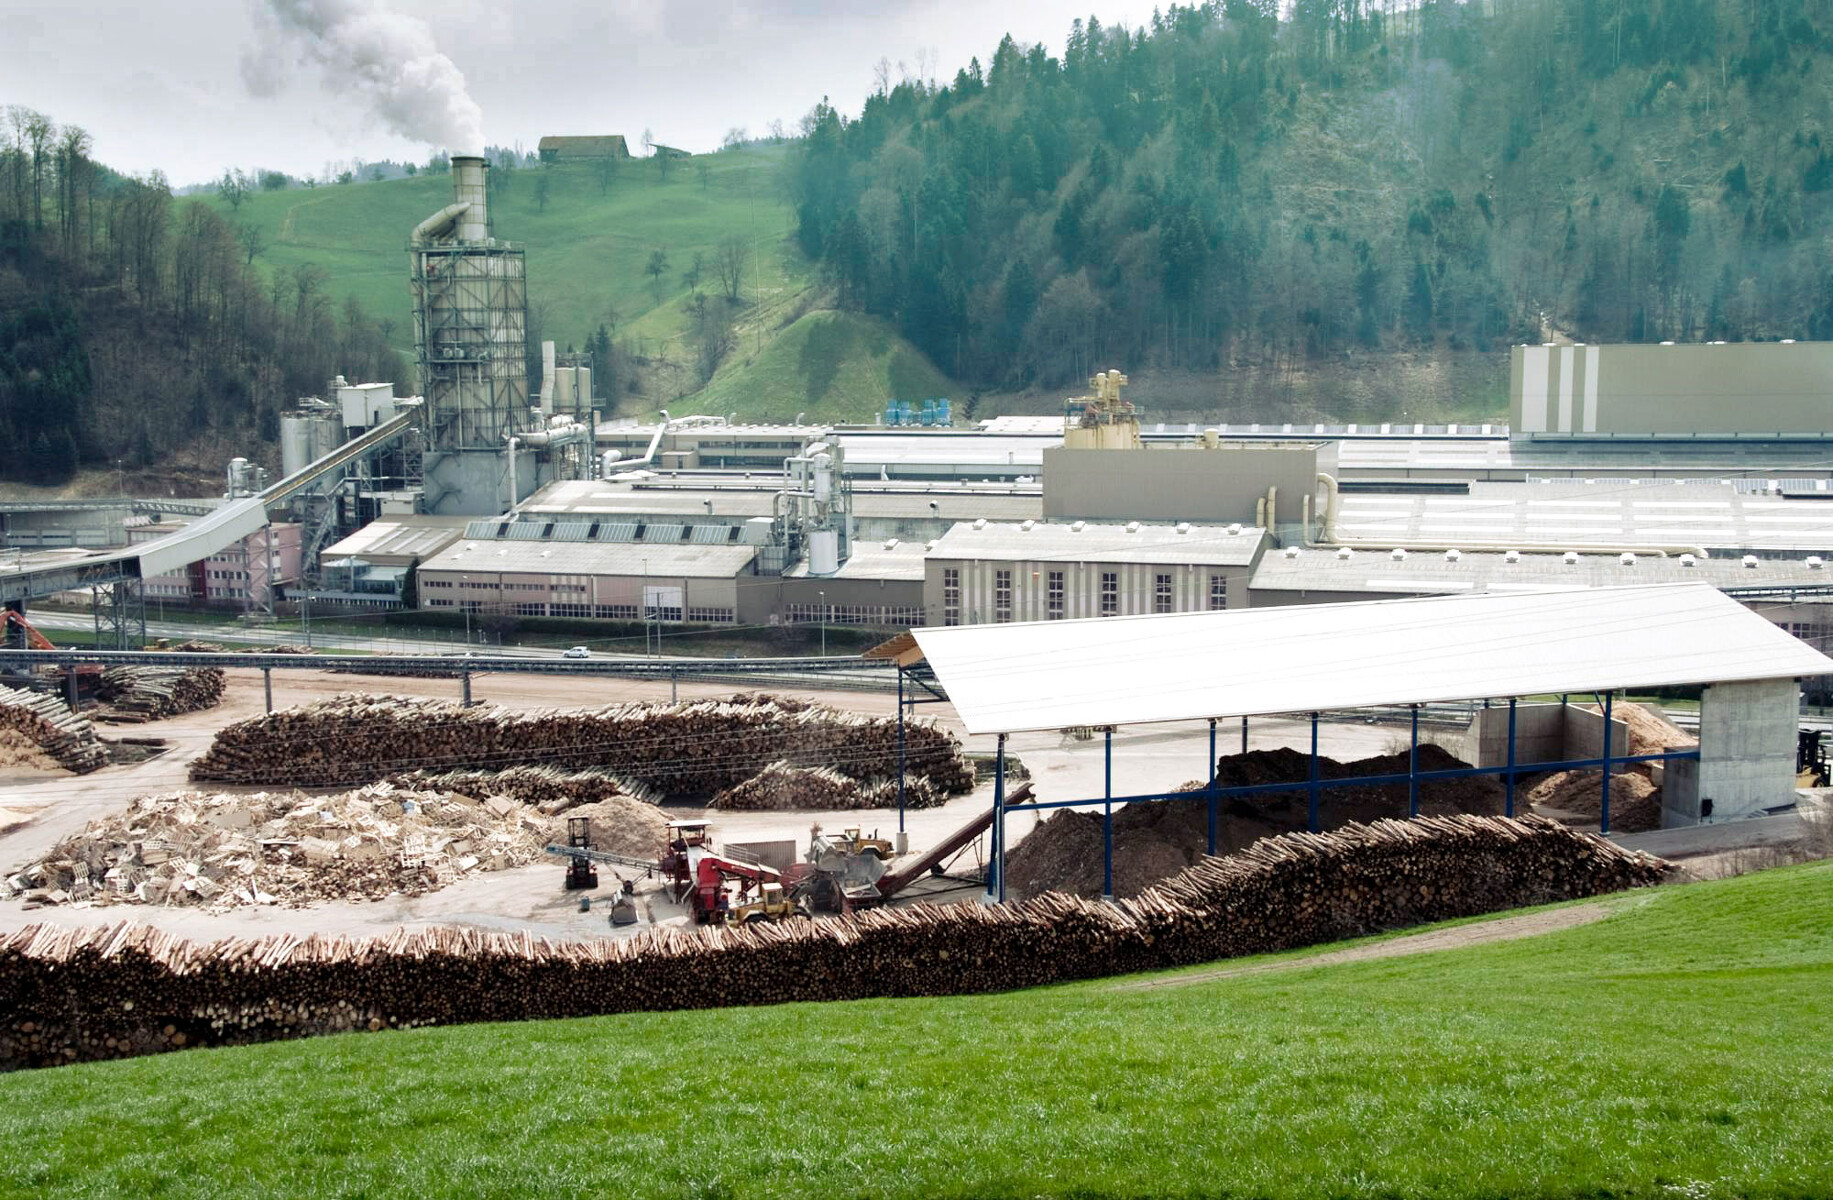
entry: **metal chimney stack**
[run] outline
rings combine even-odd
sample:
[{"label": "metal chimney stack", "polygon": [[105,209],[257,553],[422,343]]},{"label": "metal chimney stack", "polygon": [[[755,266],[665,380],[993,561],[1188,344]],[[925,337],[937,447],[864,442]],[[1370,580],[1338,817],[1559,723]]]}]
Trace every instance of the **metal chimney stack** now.
[{"label": "metal chimney stack", "polygon": [[469,203],[469,209],[459,217],[454,233],[458,241],[465,242],[482,242],[490,235],[487,206],[486,159],[476,156],[454,156],[451,160],[455,203]]}]

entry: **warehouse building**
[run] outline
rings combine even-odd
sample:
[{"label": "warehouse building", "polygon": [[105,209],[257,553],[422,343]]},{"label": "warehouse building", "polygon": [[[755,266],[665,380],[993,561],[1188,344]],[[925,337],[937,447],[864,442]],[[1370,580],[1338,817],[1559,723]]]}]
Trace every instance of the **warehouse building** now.
[{"label": "warehouse building", "polygon": [[[225,549],[175,572],[151,576],[142,581],[147,599],[170,600],[245,608],[268,608],[300,579],[303,530],[298,523],[274,523],[243,538]],[[129,529],[130,542],[149,542],[181,529],[183,524],[149,522]]]}]

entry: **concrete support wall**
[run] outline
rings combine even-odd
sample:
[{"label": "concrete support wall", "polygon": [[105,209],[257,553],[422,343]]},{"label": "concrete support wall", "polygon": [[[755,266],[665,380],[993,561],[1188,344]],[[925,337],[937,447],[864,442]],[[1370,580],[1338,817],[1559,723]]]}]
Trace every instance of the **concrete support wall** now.
[{"label": "concrete support wall", "polygon": [[[1602,715],[1576,707],[1550,703],[1517,704],[1516,713],[1516,764],[1521,765],[1601,757],[1603,753]],[[1473,765],[1484,767],[1504,767],[1508,760],[1507,740],[1509,710],[1505,703],[1478,712],[1470,727],[1466,744],[1475,755]],[[1612,718],[1612,754],[1628,754],[1628,727],[1623,721]]]},{"label": "concrete support wall", "polygon": [[1719,683],[1704,689],[1701,706],[1700,757],[1696,772],[1680,770],[1689,764],[1677,763],[1670,767],[1668,789],[1674,793],[1665,803],[1681,823],[1691,814],[1714,821],[1751,815],[1765,808],[1785,804],[1794,799],[1796,732],[1799,720],[1799,690],[1793,680]]}]

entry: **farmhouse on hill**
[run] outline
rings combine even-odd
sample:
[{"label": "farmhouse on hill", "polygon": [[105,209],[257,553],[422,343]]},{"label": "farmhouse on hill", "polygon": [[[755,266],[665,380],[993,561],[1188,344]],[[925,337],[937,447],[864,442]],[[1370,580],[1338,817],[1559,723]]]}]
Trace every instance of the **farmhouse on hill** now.
[{"label": "farmhouse on hill", "polygon": [[541,162],[552,162],[566,160],[593,160],[611,158],[630,158],[624,135],[603,135],[599,136],[543,136],[538,143],[538,156]]}]

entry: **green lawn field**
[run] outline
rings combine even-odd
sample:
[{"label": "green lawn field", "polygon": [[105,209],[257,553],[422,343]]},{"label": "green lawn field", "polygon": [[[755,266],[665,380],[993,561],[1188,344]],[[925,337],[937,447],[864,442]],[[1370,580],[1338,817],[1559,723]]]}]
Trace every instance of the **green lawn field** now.
[{"label": "green lawn field", "polygon": [[[813,268],[793,240],[795,217],[779,185],[782,147],[747,147],[675,163],[665,181],[652,160],[624,161],[607,188],[589,163],[517,170],[491,200],[495,236],[526,246],[531,325],[543,339],[579,346],[603,323],[636,355],[679,362],[680,370],[663,375],[670,396],[635,403],[666,406],[676,390],[693,391],[686,302],[694,291],[685,277],[697,252],[705,260],[699,290],[712,296],[722,288],[713,266],[719,244],[733,234],[744,238],[751,254],[743,270],[734,350],[694,410],[758,417],[807,411],[814,420],[871,415],[887,398],[914,399],[952,394],[952,388],[923,355],[879,320],[821,311]],[[392,343],[411,358],[412,340],[407,244],[412,227],[452,200],[449,174],[253,194],[233,218],[259,229],[266,247],[256,265],[290,280],[295,269],[309,263],[327,272],[326,291],[340,303],[352,296],[371,314],[393,321]],[[845,336],[809,337],[809,323],[825,321],[837,323]],[[658,248],[668,263],[659,280],[645,270]],[[547,203],[537,200],[537,182],[548,177]],[[820,388],[798,372],[812,370]]]},{"label": "green lawn field", "polygon": [[347,1036],[20,1073],[0,1080],[0,1190],[10,1196],[143,1196],[1090,1197],[1103,1196],[1756,1197],[1833,1195],[1833,863],[1614,897],[1607,920],[1533,938],[1359,963],[1286,969],[1143,991],[1106,980],[996,996],[784,1006]]}]

